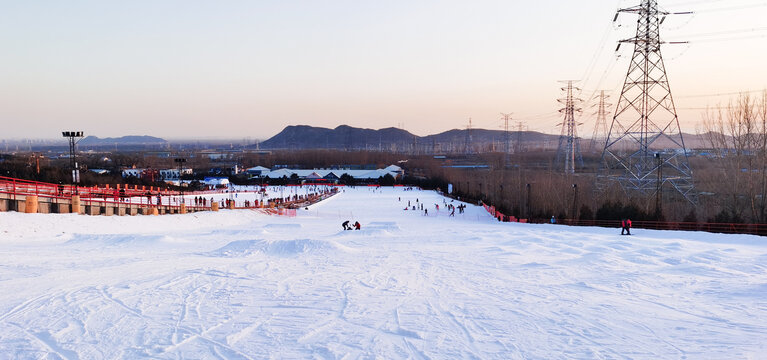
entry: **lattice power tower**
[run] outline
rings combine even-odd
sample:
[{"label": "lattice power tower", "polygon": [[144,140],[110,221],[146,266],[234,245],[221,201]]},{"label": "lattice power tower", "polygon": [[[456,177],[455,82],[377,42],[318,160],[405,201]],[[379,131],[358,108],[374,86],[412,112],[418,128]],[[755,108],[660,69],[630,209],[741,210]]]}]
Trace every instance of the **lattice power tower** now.
[{"label": "lattice power tower", "polygon": [[596,153],[603,150],[602,145],[603,145],[608,134],[607,116],[609,115],[608,108],[612,105],[606,102],[610,95],[606,95],[604,90],[600,90],[599,103],[597,104],[596,121],[590,144],[590,151]]},{"label": "lattice power tower", "polygon": [[472,120],[470,117],[469,120],[466,130],[465,137],[465,146],[464,153],[467,154],[473,154],[473,150],[472,131]]},{"label": "lattice power tower", "polygon": [[563,124],[561,122],[562,129],[559,141],[557,156],[557,164],[563,164],[565,173],[575,173],[576,160],[582,168],[583,162],[580,152],[579,140],[577,134],[577,124],[575,120],[575,113],[582,111],[575,104],[582,101],[574,97],[573,90],[580,90],[573,86],[573,81],[566,81],[567,85],[561,89],[566,92],[566,97],[558,100],[566,106],[559,111],[564,114]]},{"label": "lattice power tower", "polygon": [[639,6],[619,10],[618,13],[634,13],[639,15],[636,37],[620,41],[618,48],[624,43],[634,43],[634,49],[629,67],[602,155],[603,167],[600,173],[600,184],[604,185],[610,180],[619,182],[627,193],[638,192],[642,195],[660,194],[663,184],[668,183],[688,200],[694,203],[692,175],[662,56],[659,29],[662,18],[671,13],[658,10],[657,0],[643,0]]}]

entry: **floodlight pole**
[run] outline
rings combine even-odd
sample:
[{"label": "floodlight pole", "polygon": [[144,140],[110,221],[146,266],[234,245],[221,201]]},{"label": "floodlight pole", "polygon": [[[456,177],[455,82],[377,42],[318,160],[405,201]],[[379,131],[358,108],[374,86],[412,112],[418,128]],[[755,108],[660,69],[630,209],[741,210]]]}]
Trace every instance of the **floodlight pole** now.
[{"label": "floodlight pole", "polygon": [[527,182],[526,187],[527,198],[526,201],[526,209],[528,221],[532,220],[531,219],[532,214],[531,207],[531,184]]},{"label": "floodlight pole", "polygon": [[83,136],[83,131],[64,131],[62,133],[63,137],[68,138],[69,147],[70,155],[70,166],[72,170],[72,177],[71,188],[73,194],[78,195],[79,191],[77,185],[80,181],[78,165],[76,158],[76,145]]},{"label": "floodlight pole", "polygon": [[577,218],[577,214],[578,208],[577,210],[578,198],[578,189],[577,184],[572,184],[573,194],[573,201],[571,215],[571,219],[576,220]]},{"label": "floodlight pole", "polygon": [[181,198],[180,204],[185,204],[182,183],[181,179],[182,175],[183,165],[186,161],[186,159],[184,158],[175,158],[174,161],[178,166],[179,172],[179,190]]}]

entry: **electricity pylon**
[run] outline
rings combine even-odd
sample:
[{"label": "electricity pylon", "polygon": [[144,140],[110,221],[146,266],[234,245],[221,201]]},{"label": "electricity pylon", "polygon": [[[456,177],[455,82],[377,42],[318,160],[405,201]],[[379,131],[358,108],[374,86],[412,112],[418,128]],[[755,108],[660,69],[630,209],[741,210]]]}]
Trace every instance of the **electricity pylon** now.
[{"label": "electricity pylon", "polygon": [[660,25],[664,17],[672,13],[658,10],[657,0],[642,0],[639,6],[618,10],[615,20],[621,12],[639,14],[636,37],[620,41],[619,45],[626,43],[634,43],[634,50],[625,80],[602,155],[602,168],[600,172],[600,184],[604,185],[609,181],[617,181],[627,193],[637,192],[646,197],[661,189],[663,183],[668,183],[690,202],[694,202],[692,175],[661,52]]},{"label": "electricity pylon", "polygon": [[510,150],[510,146],[511,138],[509,130],[509,122],[511,119],[511,113],[501,113],[502,118],[504,121],[504,152],[505,154],[509,154],[511,149]]},{"label": "electricity pylon", "polygon": [[470,117],[469,120],[466,130],[465,141],[465,148],[464,153],[467,154],[471,154],[473,153],[472,138],[471,131],[472,133],[472,120]]},{"label": "electricity pylon", "polygon": [[590,143],[590,151],[595,153],[602,150],[601,148],[604,144],[605,139],[608,133],[607,121],[608,109],[612,104],[605,102],[610,95],[606,95],[604,90],[600,90],[599,101],[597,105],[597,112],[593,115],[596,115],[596,121],[592,137]]},{"label": "electricity pylon", "polygon": [[575,123],[575,113],[581,112],[581,108],[576,108],[576,103],[580,103],[581,99],[575,98],[573,94],[573,90],[581,90],[573,86],[573,81],[566,81],[567,85],[561,89],[566,92],[566,97],[558,100],[566,106],[558,111],[564,114],[564,121],[560,124],[562,128],[558,146],[557,159],[557,164],[564,164],[564,172],[571,174],[575,172],[575,164],[577,159],[580,166],[584,166],[580,151],[577,134],[577,126],[581,124]]}]

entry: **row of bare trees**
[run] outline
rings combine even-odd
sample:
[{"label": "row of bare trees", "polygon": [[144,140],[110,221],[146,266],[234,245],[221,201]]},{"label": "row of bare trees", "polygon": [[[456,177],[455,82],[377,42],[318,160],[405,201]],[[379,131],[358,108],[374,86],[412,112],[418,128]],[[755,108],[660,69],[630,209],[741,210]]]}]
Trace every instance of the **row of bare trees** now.
[{"label": "row of bare trees", "polygon": [[726,105],[707,110],[704,117],[705,136],[711,148],[708,164],[704,164],[696,174],[700,189],[707,195],[702,197],[702,201],[710,203],[714,200],[721,209],[719,216],[735,222],[753,222],[764,223],[767,219],[767,144],[767,91],[756,96],[741,94]]}]

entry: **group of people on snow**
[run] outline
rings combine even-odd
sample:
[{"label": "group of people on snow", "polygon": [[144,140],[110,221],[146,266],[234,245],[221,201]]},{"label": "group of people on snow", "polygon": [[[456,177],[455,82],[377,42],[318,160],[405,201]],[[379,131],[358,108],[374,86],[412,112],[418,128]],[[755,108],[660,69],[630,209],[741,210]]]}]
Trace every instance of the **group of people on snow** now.
[{"label": "group of people on snow", "polygon": [[[463,204],[457,206],[453,205],[454,200],[451,200],[449,204],[446,199],[443,199],[443,206],[445,206],[449,212],[449,217],[455,217],[455,210],[458,209],[461,215],[464,211],[467,205]],[[410,200],[407,200],[407,206],[405,206],[403,210],[419,210],[423,211],[423,216],[428,216],[428,208],[424,208],[424,204],[417,198],[415,200],[416,205],[412,205]],[[434,204],[437,212],[439,212],[440,206],[439,204]],[[398,197],[398,201],[402,202],[401,197]]]},{"label": "group of people on snow", "polygon": [[361,228],[361,224],[357,221],[355,221],[355,223],[351,225],[349,225],[350,220],[347,220],[342,223],[343,230],[360,230]]}]

